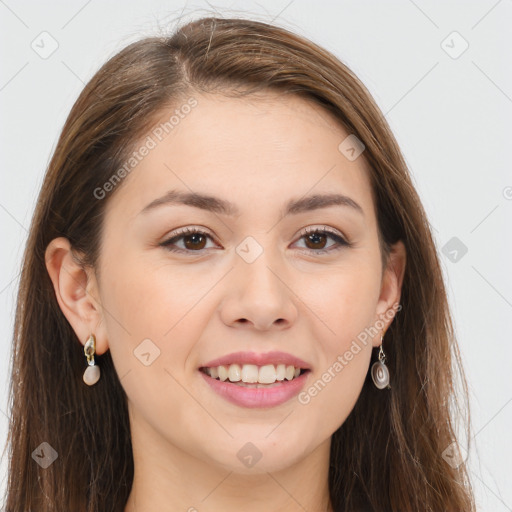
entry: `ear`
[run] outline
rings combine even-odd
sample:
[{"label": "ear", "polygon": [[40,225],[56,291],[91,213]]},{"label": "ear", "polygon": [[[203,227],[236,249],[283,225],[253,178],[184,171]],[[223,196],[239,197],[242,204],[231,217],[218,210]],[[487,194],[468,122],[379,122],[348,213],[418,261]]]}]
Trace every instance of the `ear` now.
[{"label": "ear", "polygon": [[108,350],[108,344],[105,327],[102,321],[102,308],[99,300],[98,287],[96,277],[92,269],[84,267],[73,253],[70,243],[65,237],[59,237],[51,241],[46,250],[45,257],[46,267],[53,284],[57,300],[61,310],[67,319],[81,343],[85,345],[91,333],[95,335],[96,341],[96,354],[100,355]]},{"label": "ear", "polygon": [[[381,332],[383,336],[393,320],[397,308],[400,302],[401,292],[406,263],[406,248],[401,240],[394,244],[391,248],[386,268],[384,270],[381,285],[381,289],[376,311],[377,316],[385,325]],[[373,340],[373,346],[378,347],[381,342],[380,335]]]}]

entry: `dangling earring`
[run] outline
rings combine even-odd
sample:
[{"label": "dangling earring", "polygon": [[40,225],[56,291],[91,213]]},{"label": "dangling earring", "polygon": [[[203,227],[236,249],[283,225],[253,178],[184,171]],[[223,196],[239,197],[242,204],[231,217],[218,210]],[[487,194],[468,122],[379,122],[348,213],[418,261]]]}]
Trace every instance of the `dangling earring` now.
[{"label": "dangling earring", "polygon": [[88,365],[83,375],[83,380],[87,385],[92,386],[97,383],[100,377],[100,370],[99,366],[95,365],[94,357],[95,349],[95,338],[92,333],[89,338],[84,347],[84,353],[87,358]]},{"label": "dangling earring", "polygon": [[385,364],[385,355],[382,347],[383,339],[382,332],[381,334],[381,343],[378,357],[379,361],[375,362],[372,366],[371,370],[371,374],[373,381],[375,385],[378,389],[391,388],[389,383],[390,379],[388,367]]}]

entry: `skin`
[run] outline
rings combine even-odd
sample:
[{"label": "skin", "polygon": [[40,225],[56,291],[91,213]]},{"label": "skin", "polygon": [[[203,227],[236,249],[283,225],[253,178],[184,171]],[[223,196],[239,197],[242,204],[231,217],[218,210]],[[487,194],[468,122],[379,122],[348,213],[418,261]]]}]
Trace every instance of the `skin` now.
[{"label": "skin", "polygon": [[[250,409],[231,404],[209,389],[197,369],[207,361],[240,350],[289,352],[308,362],[313,367],[304,390],[317,381],[350,346],[359,334],[383,318],[386,330],[393,318],[384,316],[399,302],[405,264],[405,249],[401,241],[394,246],[386,269],[382,268],[377,233],[377,222],[364,154],[351,162],[337,149],[347,135],[330,114],[300,98],[265,93],[241,99],[195,94],[198,106],[138,164],[108,200],[98,269],[84,269],[73,259],[67,239],[54,239],[47,249],[47,265],[60,307],[82,343],[94,332],[97,355],[109,350],[128,398],[135,467],[134,485],[124,512],[175,511],[304,511],[331,510],[327,480],[331,437],[354,408],[369,369],[371,349],[381,344],[380,330],[308,404],[299,403],[296,397],[274,408]],[[142,208],[172,189],[204,193],[234,202],[241,212],[234,218],[185,205],[164,205],[141,214]],[[333,206],[280,218],[285,202],[308,195],[335,192],[347,195],[362,207],[364,215],[346,206]],[[182,226],[198,226],[211,235],[205,242],[178,240],[174,245],[189,253],[174,253],[159,245]],[[314,252],[338,246],[330,236],[312,242],[300,232],[306,226],[332,229],[353,244],[321,255]],[[248,236],[252,236],[264,251],[252,264],[238,255],[235,248]],[[147,338],[161,353],[148,367],[134,356],[134,350]],[[238,459],[237,452],[249,441],[261,452],[261,459],[249,469]],[[162,113],[162,119],[169,119],[173,109]]]}]

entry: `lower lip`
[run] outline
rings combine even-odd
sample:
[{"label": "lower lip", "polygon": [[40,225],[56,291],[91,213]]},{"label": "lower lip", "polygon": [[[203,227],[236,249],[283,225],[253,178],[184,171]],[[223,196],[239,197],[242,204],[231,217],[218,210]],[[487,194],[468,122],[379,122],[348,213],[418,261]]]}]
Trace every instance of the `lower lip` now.
[{"label": "lower lip", "polygon": [[274,407],[286,402],[298,394],[304,386],[310,371],[306,371],[298,377],[288,381],[282,381],[282,383],[272,387],[264,388],[253,388],[245,387],[225,381],[221,381],[213,378],[201,371],[199,372],[214,391],[230,402],[236,405],[248,408],[265,408]]}]

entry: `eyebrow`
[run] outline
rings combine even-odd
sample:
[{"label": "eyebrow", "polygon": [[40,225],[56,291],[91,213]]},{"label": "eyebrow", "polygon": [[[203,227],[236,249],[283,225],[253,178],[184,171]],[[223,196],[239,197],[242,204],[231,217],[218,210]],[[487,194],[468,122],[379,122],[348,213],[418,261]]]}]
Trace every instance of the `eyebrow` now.
[{"label": "eyebrow", "polygon": [[[175,190],[171,190],[161,197],[156,199],[147,205],[140,213],[145,213],[158,207],[164,205],[186,205],[219,214],[230,216],[236,216],[240,215],[240,211],[237,206],[230,202],[213,196],[192,192],[186,192]],[[361,206],[355,201],[349,197],[341,194],[315,194],[310,196],[290,200],[286,205],[284,211],[284,216],[291,214],[297,214],[327,207],[334,206],[344,206],[349,207],[364,216],[364,212]]]}]

